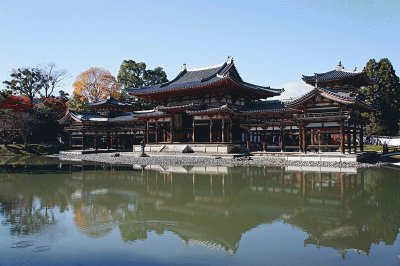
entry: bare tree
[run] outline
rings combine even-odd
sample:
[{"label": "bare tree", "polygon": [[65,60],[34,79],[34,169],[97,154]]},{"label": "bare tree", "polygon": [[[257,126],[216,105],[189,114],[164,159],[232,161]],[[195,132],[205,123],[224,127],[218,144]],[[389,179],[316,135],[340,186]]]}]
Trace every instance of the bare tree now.
[{"label": "bare tree", "polygon": [[44,81],[43,89],[44,91],[42,96],[46,98],[50,97],[52,96],[55,89],[55,88],[60,87],[63,85],[63,81],[70,77],[65,69],[57,69],[56,65],[53,62],[43,67],[39,67],[40,70],[42,75],[45,82]]},{"label": "bare tree", "polygon": [[0,141],[6,146],[14,140],[19,134],[19,132],[16,126],[16,120],[14,116],[13,115],[12,111],[8,110],[0,110]]}]

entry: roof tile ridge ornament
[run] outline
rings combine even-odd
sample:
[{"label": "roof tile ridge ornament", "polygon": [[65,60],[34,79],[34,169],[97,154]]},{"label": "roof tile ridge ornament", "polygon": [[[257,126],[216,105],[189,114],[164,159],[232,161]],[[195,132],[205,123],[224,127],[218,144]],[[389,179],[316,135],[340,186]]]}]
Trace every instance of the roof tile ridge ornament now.
[{"label": "roof tile ridge ornament", "polygon": [[315,86],[313,87],[318,88],[318,78],[316,73],[314,73],[315,75]]},{"label": "roof tile ridge ornament", "polygon": [[232,64],[233,62],[233,57],[232,56],[228,56],[226,62],[228,64]]},{"label": "roof tile ridge ornament", "polygon": [[344,66],[343,66],[341,61],[339,61],[335,69],[337,71],[343,71],[345,69]]}]

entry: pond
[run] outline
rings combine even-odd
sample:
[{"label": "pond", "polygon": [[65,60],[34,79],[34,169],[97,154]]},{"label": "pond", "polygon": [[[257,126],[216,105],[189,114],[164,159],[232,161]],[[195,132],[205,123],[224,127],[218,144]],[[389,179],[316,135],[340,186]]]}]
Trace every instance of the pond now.
[{"label": "pond", "polygon": [[138,166],[116,166],[100,164],[51,160],[10,160],[0,165],[0,264],[20,264],[49,265],[60,264],[107,265],[111,264],[180,265],[354,265],[400,265],[400,242],[399,238],[400,218],[400,171],[396,168],[344,169],[280,167],[262,167]]}]

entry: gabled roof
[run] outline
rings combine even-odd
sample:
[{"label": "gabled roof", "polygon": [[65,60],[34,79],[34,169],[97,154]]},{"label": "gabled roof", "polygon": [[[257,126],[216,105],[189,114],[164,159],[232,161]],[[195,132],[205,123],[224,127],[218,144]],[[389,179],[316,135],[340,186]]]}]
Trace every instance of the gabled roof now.
[{"label": "gabled roof", "polygon": [[353,71],[349,71],[344,68],[340,61],[335,70],[330,71],[323,73],[316,73],[310,76],[302,75],[302,79],[308,84],[312,85],[319,84],[323,84],[328,82],[332,82],[350,80],[356,80],[362,86],[366,86],[372,83],[363,71],[356,71],[356,69]]},{"label": "gabled roof", "polygon": [[228,57],[228,60],[223,64],[206,67],[189,69],[185,68],[171,81],[158,85],[136,88],[127,89],[128,93],[139,97],[144,96],[148,96],[154,94],[162,94],[180,91],[192,91],[197,89],[210,88],[216,88],[227,83],[231,87],[239,88],[243,90],[250,91],[257,94],[261,97],[269,97],[279,95],[285,90],[283,89],[275,89],[268,87],[260,86],[244,82],[240,76],[236,68],[232,59]]},{"label": "gabled roof", "polygon": [[296,99],[287,102],[284,104],[288,107],[295,107],[304,104],[315,96],[320,95],[328,99],[347,105],[355,105],[367,110],[372,110],[372,107],[365,103],[358,94],[353,94],[350,92],[345,92],[337,91],[327,87],[318,87]]},{"label": "gabled roof", "polygon": [[111,96],[108,97],[108,98],[97,102],[89,103],[86,104],[87,107],[98,107],[107,106],[124,107],[133,107],[135,106],[131,103],[126,102],[122,101],[116,99]]}]

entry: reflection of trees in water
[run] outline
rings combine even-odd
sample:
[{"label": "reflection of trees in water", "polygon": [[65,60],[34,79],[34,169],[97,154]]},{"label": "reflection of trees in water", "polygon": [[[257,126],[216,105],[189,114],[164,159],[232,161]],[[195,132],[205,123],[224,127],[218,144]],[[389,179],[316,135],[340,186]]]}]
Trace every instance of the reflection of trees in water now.
[{"label": "reflection of trees in water", "polygon": [[1,203],[0,208],[0,213],[6,219],[2,222],[5,224],[11,224],[10,232],[12,235],[19,234],[30,234],[38,231],[42,228],[50,225],[55,223],[55,216],[52,209],[42,205],[38,199],[30,198],[16,198],[18,199],[6,200],[0,199]]},{"label": "reflection of trees in water", "polygon": [[366,220],[364,230],[365,230],[373,234],[376,242],[383,241],[387,244],[393,244],[396,239],[400,226],[400,179],[397,173],[384,168],[382,169],[370,169],[370,171],[365,171],[365,177],[372,179],[379,180],[379,185],[373,187],[370,191],[370,195],[368,204],[373,210]]},{"label": "reflection of trees in water", "polygon": [[[69,204],[71,194],[74,189],[67,184],[68,179],[61,175],[57,175],[57,171],[53,172],[54,166],[49,169],[46,167],[41,172],[46,174],[35,174],[36,169],[41,167],[33,166],[33,169],[26,165],[21,166],[17,165],[0,173],[0,212],[3,217],[3,224],[10,224],[10,234],[31,234],[56,223],[57,214],[66,210]],[[30,171],[26,173],[21,173],[21,171]],[[48,173],[56,173],[54,176]]]},{"label": "reflection of trees in water", "polygon": [[0,175],[1,214],[13,224],[15,233],[32,233],[56,222],[58,210],[53,209],[58,206],[62,213],[71,206],[73,210],[75,224],[81,233],[91,237],[100,237],[108,234],[118,225],[122,240],[129,242],[146,239],[150,230],[160,234],[166,231],[173,232],[187,243],[195,242],[220,247],[232,253],[236,252],[242,235],[258,225],[282,220],[307,232],[310,236],[304,243],[333,247],[339,250],[356,249],[368,253],[372,243],[383,241],[387,244],[393,244],[400,227],[400,183],[396,173],[383,169],[364,169],[355,174],[286,172],[280,168],[230,168],[222,173],[178,173],[149,171],[139,172],[118,168],[88,166],[68,173],[61,171],[57,174],[46,175],[9,174],[7,178]]}]

